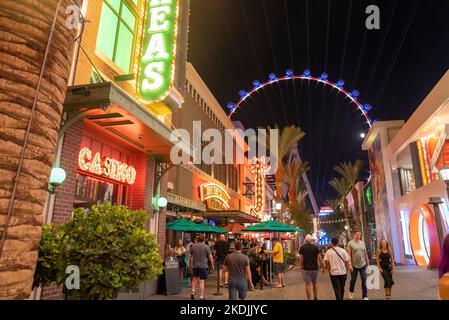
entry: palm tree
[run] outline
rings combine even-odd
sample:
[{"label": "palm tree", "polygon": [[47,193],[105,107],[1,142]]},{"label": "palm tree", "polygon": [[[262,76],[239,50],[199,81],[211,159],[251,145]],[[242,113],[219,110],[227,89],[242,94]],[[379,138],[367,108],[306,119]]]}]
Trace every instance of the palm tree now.
[{"label": "palm tree", "polygon": [[351,187],[351,193],[353,197],[354,201],[354,205],[356,214],[356,225],[359,226],[360,219],[360,206],[358,202],[359,197],[358,196],[358,192],[355,186],[359,180],[360,174],[363,164],[361,160],[356,160],[354,164],[351,162],[344,162],[334,167],[335,172],[336,171],[350,183]]},{"label": "palm tree", "polygon": [[330,200],[325,200],[325,202],[324,202],[326,206],[331,207],[335,212],[338,207],[339,207],[341,203],[341,199],[334,199]]},{"label": "palm tree", "polygon": [[289,201],[293,201],[296,199],[297,193],[298,178],[305,172],[306,172],[311,169],[308,163],[309,162],[305,162],[301,163],[299,161],[295,161],[294,163],[287,164],[283,164],[284,170],[288,181],[289,187],[288,195]]},{"label": "palm tree", "polygon": [[[297,146],[299,142],[306,134],[300,128],[293,125],[283,128],[279,138],[278,145],[278,150],[277,154],[278,158],[277,169],[275,173],[276,189],[278,191],[277,196],[281,198],[282,186],[286,179],[286,173],[284,168],[282,164],[285,157],[289,154],[292,149]],[[270,141],[269,136],[267,141]]]},{"label": "palm tree", "polygon": [[348,181],[343,177],[339,178],[333,178],[329,183],[337,192],[340,197],[340,202],[344,203],[343,204],[343,208],[346,224],[349,233],[350,226],[349,223],[349,213],[348,202],[346,197],[350,191],[351,189],[351,185],[349,181]]},{"label": "palm tree", "polygon": [[49,178],[55,154],[57,135],[59,129],[66,89],[71,53],[76,31],[68,29],[65,24],[66,20],[65,8],[72,3],[68,0],[48,0],[44,1],[28,0],[0,0],[0,124],[0,152],[1,156],[0,169],[0,299],[24,299],[30,296],[40,239],[43,210],[47,195]]}]

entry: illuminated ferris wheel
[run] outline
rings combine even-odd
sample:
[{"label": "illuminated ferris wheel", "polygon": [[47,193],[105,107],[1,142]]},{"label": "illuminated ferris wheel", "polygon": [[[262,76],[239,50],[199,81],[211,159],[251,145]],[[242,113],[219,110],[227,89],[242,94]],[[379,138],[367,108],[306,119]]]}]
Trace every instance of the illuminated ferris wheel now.
[{"label": "illuminated ferris wheel", "polygon": [[241,107],[244,102],[254,94],[263,89],[276,83],[291,80],[300,80],[311,81],[322,84],[336,90],[350,100],[353,105],[361,112],[361,115],[365,123],[370,127],[375,120],[371,119],[368,115],[368,113],[373,107],[368,103],[363,104],[359,102],[357,98],[360,96],[360,92],[357,90],[348,91],[344,89],[344,80],[340,79],[334,83],[328,80],[328,74],[324,72],[318,77],[312,76],[311,71],[307,69],[300,75],[295,75],[292,70],[287,70],[284,76],[278,78],[274,73],[270,73],[267,81],[263,82],[256,80],[252,82],[253,87],[250,91],[242,90],[239,92],[240,100],[235,103],[231,102],[226,105],[229,110],[229,119],[233,116],[237,109]]}]

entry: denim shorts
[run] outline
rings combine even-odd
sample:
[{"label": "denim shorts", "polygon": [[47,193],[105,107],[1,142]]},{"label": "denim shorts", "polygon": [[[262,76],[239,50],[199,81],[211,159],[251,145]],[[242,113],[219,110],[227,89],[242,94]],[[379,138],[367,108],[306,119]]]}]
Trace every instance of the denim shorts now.
[{"label": "denim shorts", "polygon": [[[248,282],[246,278],[229,278],[228,284],[229,300],[237,300],[237,298],[241,299],[242,300],[246,299],[247,295],[248,287]],[[238,293],[238,298],[237,296]]]}]

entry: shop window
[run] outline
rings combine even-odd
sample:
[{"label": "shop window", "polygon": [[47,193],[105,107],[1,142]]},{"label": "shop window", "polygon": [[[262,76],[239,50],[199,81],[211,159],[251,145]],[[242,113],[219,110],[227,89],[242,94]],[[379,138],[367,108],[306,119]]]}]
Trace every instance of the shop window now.
[{"label": "shop window", "polygon": [[401,225],[402,227],[403,241],[405,256],[410,259],[413,258],[413,253],[411,247],[410,241],[409,226],[410,223],[409,219],[409,215],[406,211],[402,210],[400,212]]},{"label": "shop window", "polygon": [[108,58],[117,65],[124,71],[128,73],[131,66],[137,16],[135,12],[135,4],[138,0],[103,0],[102,10],[97,41],[97,48]]},{"label": "shop window", "polygon": [[402,189],[405,194],[413,191],[416,189],[415,184],[414,174],[412,169],[404,169],[400,168],[399,173],[400,171],[400,176]]},{"label": "shop window", "polygon": [[449,203],[447,198],[443,198],[441,199],[445,202],[439,205],[442,218],[443,222],[445,227],[447,231],[448,234],[449,232]]},{"label": "shop window", "polygon": [[77,173],[74,207],[77,208],[81,207],[85,208],[89,208],[93,205],[103,204],[101,203],[108,202],[117,203],[118,184],[111,183],[83,175]]}]

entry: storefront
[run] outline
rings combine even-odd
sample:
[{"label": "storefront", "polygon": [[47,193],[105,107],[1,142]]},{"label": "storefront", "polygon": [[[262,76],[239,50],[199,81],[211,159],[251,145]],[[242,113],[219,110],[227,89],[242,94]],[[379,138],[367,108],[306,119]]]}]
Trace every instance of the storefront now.
[{"label": "storefront", "polygon": [[[146,0],[98,0],[94,1],[83,1],[82,13],[86,22],[80,30],[75,46],[63,113],[63,117],[54,167],[62,168],[66,173],[66,179],[48,198],[45,210],[45,222],[50,223],[64,223],[71,217],[73,208],[86,208],[109,201],[113,203],[147,211],[151,217],[148,223],[150,231],[157,235],[161,256],[164,252],[166,211],[157,205],[158,198],[165,196],[168,188],[166,177],[160,177],[164,167],[170,164],[170,151],[174,144],[170,139],[174,129],[170,122],[171,116],[184,102],[189,12],[190,0],[157,2]],[[49,287],[43,289],[41,299],[61,298],[61,288]],[[141,298],[151,293],[147,283],[131,296]],[[177,144],[189,156],[192,152],[191,145],[181,141]]]},{"label": "storefront", "polygon": [[371,181],[378,242],[383,239],[390,241],[395,252],[396,261],[406,264],[415,264],[432,268],[437,267],[440,253],[440,245],[444,236],[449,232],[449,207],[447,185],[449,177],[444,178],[442,171],[449,167],[449,72],[447,72],[421,104],[406,123],[399,121],[376,122],[366,137],[363,146],[363,150],[368,150],[372,177]]}]

